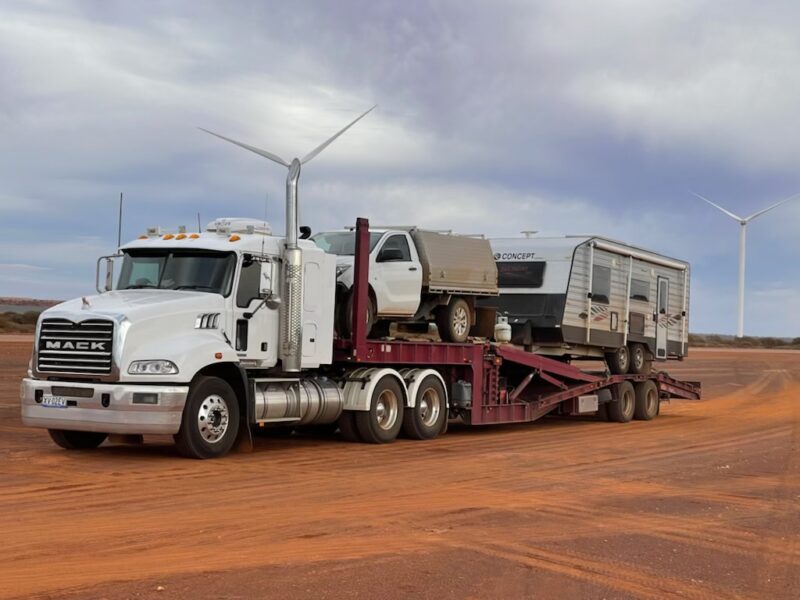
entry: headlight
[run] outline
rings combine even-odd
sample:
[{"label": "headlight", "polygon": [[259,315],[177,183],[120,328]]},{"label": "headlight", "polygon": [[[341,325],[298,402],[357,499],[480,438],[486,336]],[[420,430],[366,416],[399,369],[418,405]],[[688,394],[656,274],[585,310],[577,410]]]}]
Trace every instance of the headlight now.
[{"label": "headlight", "polygon": [[349,270],[352,266],[353,265],[346,264],[344,265],[338,265],[336,269],[336,276],[337,278]]},{"label": "headlight", "polygon": [[133,375],[142,374],[160,375],[177,374],[179,371],[177,367],[173,362],[166,360],[143,360],[141,361],[135,361],[130,364],[128,371],[128,373]]}]

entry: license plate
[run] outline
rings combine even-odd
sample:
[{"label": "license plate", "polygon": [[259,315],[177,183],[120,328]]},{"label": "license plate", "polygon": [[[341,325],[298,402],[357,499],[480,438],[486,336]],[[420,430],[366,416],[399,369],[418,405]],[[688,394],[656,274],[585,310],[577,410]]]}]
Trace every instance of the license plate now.
[{"label": "license plate", "polygon": [[61,396],[43,395],[41,405],[46,407],[63,408],[67,407],[67,399]]}]

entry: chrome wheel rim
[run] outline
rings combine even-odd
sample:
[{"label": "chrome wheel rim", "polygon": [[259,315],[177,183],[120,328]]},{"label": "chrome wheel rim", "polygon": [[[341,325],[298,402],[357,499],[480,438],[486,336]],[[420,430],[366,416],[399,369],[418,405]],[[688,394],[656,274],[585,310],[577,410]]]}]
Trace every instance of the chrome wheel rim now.
[{"label": "chrome wheel rim", "polygon": [[380,394],[376,402],[376,415],[377,425],[383,430],[387,431],[392,429],[397,420],[399,409],[398,399],[395,393],[390,390],[383,390]]},{"label": "chrome wheel rim", "polygon": [[229,409],[225,399],[218,395],[212,394],[204,399],[197,414],[197,423],[200,434],[205,442],[213,444],[219,442],[225,434],[228,428],[230,417]]},{"label": "chrome wheel rim", "polygon": [[457,306],[453,313],[453,331],[460,337],[466,335],[468,326],[468,317],[467,310],[462,306]]},{"label": "chrome wheel rim", "polygon": [[438,420],[441,410],[441,399],[439,393],[435,388],[431,387],[426,389],[421,396],[418,402],[418,407],[420,419],[425,427],[432,427]]}]

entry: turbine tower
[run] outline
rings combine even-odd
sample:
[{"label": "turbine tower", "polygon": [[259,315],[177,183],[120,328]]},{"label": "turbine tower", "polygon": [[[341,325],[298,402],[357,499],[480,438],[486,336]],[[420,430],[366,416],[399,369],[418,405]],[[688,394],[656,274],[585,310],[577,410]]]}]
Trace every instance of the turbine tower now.
[{"label": "turbine tower", "polygon": [[744,335],[744,300],[745,278],[746,233],[747,224],[756,218],[799,196],[800,194],[796,194],[780,201],[747,217],[741,217],[716,204],[710,200],[696,193],[692,192],[693,195],[711,205],[738,222],[740,224],[739,247],[738,297],[738,312],[737,337],[742,338]]}]

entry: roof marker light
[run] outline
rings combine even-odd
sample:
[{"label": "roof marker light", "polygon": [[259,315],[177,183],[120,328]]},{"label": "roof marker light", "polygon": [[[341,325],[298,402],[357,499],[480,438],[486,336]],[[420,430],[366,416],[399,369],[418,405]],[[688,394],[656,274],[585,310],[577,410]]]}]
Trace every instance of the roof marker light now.
[{"label": "roof marker light", "polygon": [[137,238],[141,240],[144,239],[148,239],[148,236],[146,235],[141,235]]},{"label": "roof marker light", "polygon": [[164,240],[170,240],[174,238],[175,236],[172,234],[168,234],[170,233],[166,234],[163,237]]},{"label": "roof marker light", "polygon": [[187,237],[185,233],[180,233],[174,238],[177,240],[181,240],[186,238]]},{"label": "roof marker light", "polygon": [[239,235],[233,234],[235,235],[231,235],[229,239],[230,242],[235,242],[240,240],[241,239]]},{"label": "roof marker light", "polygon": [[200,235],[196,233],[193,233],[189,235],[189,239],[197,239],[201,236]]}]

